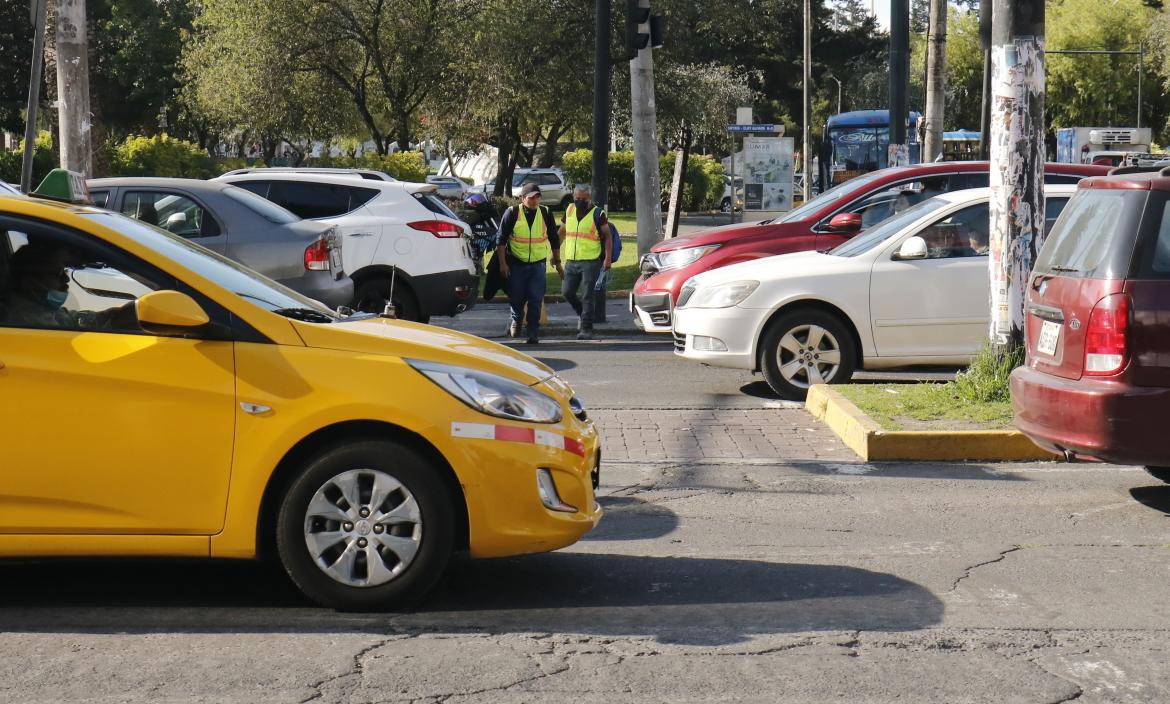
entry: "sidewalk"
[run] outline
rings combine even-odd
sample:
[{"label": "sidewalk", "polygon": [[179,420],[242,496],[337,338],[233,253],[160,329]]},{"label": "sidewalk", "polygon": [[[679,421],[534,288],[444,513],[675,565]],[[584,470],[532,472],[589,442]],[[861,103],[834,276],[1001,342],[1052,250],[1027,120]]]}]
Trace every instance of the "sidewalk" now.
[{"label": "sidewalk", "polygon": [[[506,339],[506,330],[510,318],[509,305],[498,295],[492,302],[480,302],[471,310],[453,318],[447,317],[433,317],[430,324],[491,339]],[[594,334],[599,337],[642,335],[634,321],[634,316],[628,309],[627,298],[607,300],[607,323],[595,323]],[[548,322],[541,330],[541,339],[574,339],[577,332],[578,319],[568,302],[546,303]]]}]

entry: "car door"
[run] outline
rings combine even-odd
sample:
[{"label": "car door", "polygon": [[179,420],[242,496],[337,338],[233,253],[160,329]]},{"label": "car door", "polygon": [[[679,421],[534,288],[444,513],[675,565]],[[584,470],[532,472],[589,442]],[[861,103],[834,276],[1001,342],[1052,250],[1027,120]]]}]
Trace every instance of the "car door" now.
[{"label": "car door", "polygon": [[125,215],[162,228],[198,243],[221,254],[226,254],[228,239],[226,230],[211,211],[196,199],[194,195],[171,189],[125,187],[121,191],[117,210]]},{"label": "car door", "polygon": [[[39,220],[0,215],[0,257],[7,260],[9,292],[0,308],[0,440],[4,459],[0,473],[0,534],[140,534],[209,535],[222,530],[231,464],[235,415],[235,384],[233,343],[211,326],[201,335],[185,338],[148,335],[136,326],[133,303],[115,299],[87,310],[45,305],[44,284],[73,288],[77,285],[66,273],[67,267],[99,268],[134,280],[148,290],[179,289],[197,298],[215,322],[225,323],[226,312],[144,261],[84,233]],[[18,232],[28,244],[12,247]]]},{"label": "car door", "polygon": [[[987,201],[949,213],[899,238],[879,255],[873,266],[870,279],[870,320],[875,346],[879,357],[953,357],[975,354],[986,339],[989,321],[988,260],[985,247],[989,220]],[[912,235],[926,240],[928,255],[925,259],[902,260],[897,256],[901,244]],[[981,236],[981,247],[973,247],[971,241]]]}]

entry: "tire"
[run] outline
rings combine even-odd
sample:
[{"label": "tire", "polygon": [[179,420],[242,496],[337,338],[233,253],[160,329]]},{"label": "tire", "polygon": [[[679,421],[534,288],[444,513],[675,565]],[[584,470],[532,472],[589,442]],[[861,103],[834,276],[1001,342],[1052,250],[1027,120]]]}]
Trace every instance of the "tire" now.
[{"label": "tire", "polygon": [[722,198],[720,205],[720,213],[731,213],[731,202],[730,198]]},{"label": "tire", "polygon": [[[359,312],[382,313],[390,296],[391,285],[388,277],[378,276],[362,280],[356,287],[353,308]],[[422,313],[417,297],[409,287],[400,281],[396,281],[394,287],[393,300],[400,319],[424,323],[429,322],[429,316]]]},{"label": "tire", "polygon": [[1165,483],[1170,483],[1170,467],[1152,466],[1146,466],[1145,469],[1151,476]]},{"label": "tire", "polygon": [[[405,608],[424,596],[441,577],[453,552],[455,525],[453,503],[434,467],[412,448],[395,442],[366,440],[335,446],[310,459],[282,497],[276,528],[276,544],[281,563],[296,586],[313,601],[338,610],[373,611]],[[344,498],[348,494],[360,505],[357,510]],[[384,496],[378,511],[376,494]]]},{"label": "tire", "polygon": [[767,382],[776,393],[785,400],[805,400],[810,382],[817,382],[817,377],[825,383],[845,383],[852,377],[857,358],[854,341],[846,326],[835,315],[811,309],[803,309],[784,314],[768,327],[760,343],[761,354],[760,367]]}]

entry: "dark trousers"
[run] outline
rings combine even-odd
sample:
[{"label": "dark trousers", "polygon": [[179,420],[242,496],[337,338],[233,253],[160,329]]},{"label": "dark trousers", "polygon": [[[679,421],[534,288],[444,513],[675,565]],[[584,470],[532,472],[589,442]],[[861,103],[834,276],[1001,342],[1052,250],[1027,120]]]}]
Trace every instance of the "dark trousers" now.
[{"label": "dark trousers", "polygon": [[[602,260],[567,260],[564,264],[565,273],[562,288],[562,294],[580,318],[581,327],[587,329],[593,327],[596,297],[594,291],[597,280],[602,270]],[[578,298],[578,290],[583,284],[584,290]]]},{"label": "dark trousers", "polygon": [[539,333],[541,309],[546,288],[546,265],[544,260],[529,264],[512,260],[508,262],[510,274],[508,284],[511,317],[512,321],[520,321],[527,303],[526,323],[528,336],[535,336]]}]

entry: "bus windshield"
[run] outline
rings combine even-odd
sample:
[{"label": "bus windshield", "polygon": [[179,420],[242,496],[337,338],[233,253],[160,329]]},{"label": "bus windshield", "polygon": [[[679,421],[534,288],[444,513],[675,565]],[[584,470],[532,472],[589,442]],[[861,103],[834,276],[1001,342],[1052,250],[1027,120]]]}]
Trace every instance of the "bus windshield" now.
[{"label": "bus windshield", "polygon": [[865,173],[884,168],[888,165],[889,130],[887,126],[853,126],[831,127],[827,130],[831,151],[830,166],[834,183],[839,183]]}]

